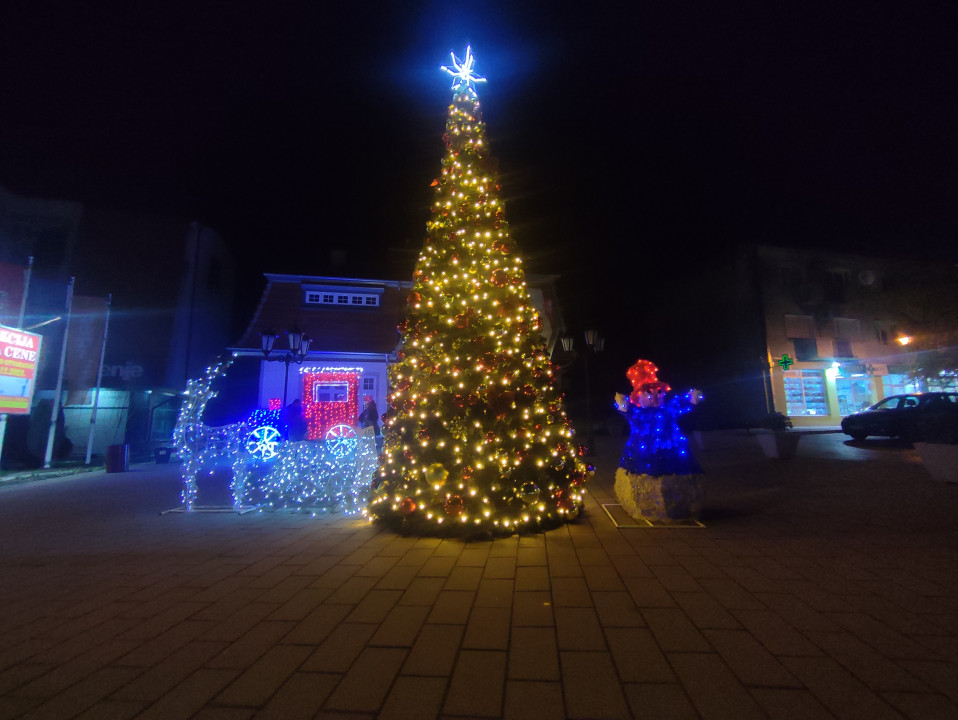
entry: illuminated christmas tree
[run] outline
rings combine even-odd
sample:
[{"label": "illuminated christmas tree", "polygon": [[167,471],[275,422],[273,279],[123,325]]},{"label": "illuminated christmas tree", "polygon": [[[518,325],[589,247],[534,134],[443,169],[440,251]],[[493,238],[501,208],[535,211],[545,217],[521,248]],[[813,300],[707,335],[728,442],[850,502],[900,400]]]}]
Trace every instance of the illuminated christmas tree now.
[{"label": "illuminated christmas tree", "polygon": [[508,232],[496,171],[487,150],[475,83],[485,81],[473,73],[474,58],[468,47],[463,61],[441,68],[453,77],[453,94],[444,135],[445,153],[427,226],[428,236],[416,266],[405,318],[400,328],[404,340],[397,363],[390,370],[390,407],[384,418],[384,445],[381,467],[369,507],[370,514],[416,534],[478,533],[509,534],[517,531],[548,529],[577,516],[582,503],[582,486],[589,470],[577,455],[571,427],[554,384],[553,372],[537,313],[530,300],[521,261]]}]

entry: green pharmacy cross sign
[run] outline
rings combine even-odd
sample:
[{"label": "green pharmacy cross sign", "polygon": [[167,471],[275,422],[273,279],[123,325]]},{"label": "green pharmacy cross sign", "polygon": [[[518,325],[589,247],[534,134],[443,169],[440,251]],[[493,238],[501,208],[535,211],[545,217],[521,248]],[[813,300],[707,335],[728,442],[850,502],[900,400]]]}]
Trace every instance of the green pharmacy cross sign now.
[{"label": "green pharmacy cross sign", "polygon": [[789,368],[794,362],[787,354],[783,354],[781,358],[776,362],[781,366],[783,371],[787,371]]}]

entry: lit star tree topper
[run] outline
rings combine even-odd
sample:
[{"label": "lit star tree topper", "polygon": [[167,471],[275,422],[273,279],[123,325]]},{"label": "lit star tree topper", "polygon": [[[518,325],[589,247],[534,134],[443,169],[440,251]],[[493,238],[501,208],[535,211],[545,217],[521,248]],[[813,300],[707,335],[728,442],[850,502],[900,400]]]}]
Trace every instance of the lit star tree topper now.
[{"label": "lit star tree topper", "polygon": [[475,85],[474,57],[468,47],[465,60],[441,69],[455,78],[443,140],[445,147],[424,245],[417,261],[402,323],[402,345],[390,370],[389,408],[384,419],[382,461],[368,509],[369,515],[413,534],[505,534],[548,529],[575,518],[583,503],[583,484],[590,471],[578,455],[573,433],[556,386],[546,342],[505,217],[496,165],[488,153]]},{"label": "lit star tree topper", "polygon": [[450,53],[452,60],[452,67],[442,66],[439,68],[453,77],[452,90],[457,91],[461,91],[464,85],[466,89],[475,91],[475,83],[480,82],[485,82],[486,78],[480,77],[473,72],[473,67],[475,62],[475,58],[471,51],[471,46],[467,46],[464,60],[460,62],[454,53]]}]

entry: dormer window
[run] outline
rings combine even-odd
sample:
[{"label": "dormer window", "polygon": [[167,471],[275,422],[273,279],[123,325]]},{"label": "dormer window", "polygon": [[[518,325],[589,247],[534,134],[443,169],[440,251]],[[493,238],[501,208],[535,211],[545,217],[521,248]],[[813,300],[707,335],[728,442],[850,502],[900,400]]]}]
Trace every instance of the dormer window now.
[{"label": "dormer window", "polygon": [[304,303],[308,305],[319,305],[343,307],[378,307],[380,304],[381,290],[373,288],[316,288],[304,288],[303,295]]}]

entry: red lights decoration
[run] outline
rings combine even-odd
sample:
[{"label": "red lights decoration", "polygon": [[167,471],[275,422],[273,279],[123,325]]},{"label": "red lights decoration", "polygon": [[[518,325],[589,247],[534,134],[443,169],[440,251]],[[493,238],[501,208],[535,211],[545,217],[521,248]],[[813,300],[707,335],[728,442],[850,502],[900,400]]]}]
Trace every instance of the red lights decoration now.
[{"label": "red lights decoration", "polygon": [[[328,372],[316,373],[306,372],[303,376],[303,413],[308,425],[307,438],[311,440],[325,439],[326,434],[333,426],[342,424],[352,426],[359,413],[359,403],[358,394],[359,374],[354,372]],[[335,386],[346,386],[345,393],[339,391]]]},{"label": "red lights decoration", "polygon": [[630,400],[636,405],[642,405],[641,397],[643,393],[664,394],[671,390],[670,386],[658,380],[657,375],[659,369],[651,361],[639,359],[626,371],[626,375],[633,386],[633,391],[630,395]]}]

